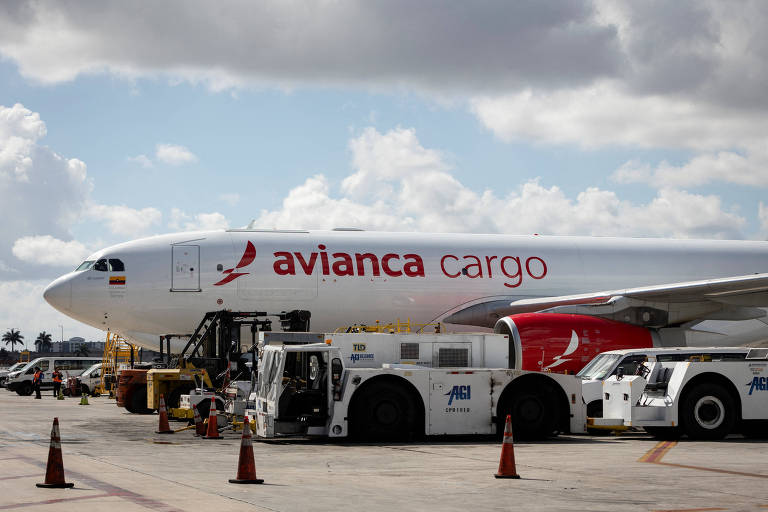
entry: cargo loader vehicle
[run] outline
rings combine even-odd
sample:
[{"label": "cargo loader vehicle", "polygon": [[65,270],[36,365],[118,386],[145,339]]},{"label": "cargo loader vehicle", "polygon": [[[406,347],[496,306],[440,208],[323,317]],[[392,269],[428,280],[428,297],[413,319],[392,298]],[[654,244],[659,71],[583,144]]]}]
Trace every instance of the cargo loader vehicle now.
[{"label": "cargo loader vehicle", "polygon": [[250,378],[250,370],[241,362],[246,351],[255,349],[258,332],[271,329],[271,320],[265,317],[276,316],[284,328],[307,328],[311,314],[306,311],[293,311],[272,315],[265,312],[236,312],[222,310],[206,313],[192,335],[166,335],[164,340],[170,349],[170,337],[183,337],[189,339],[180,354],[174,355],[167,351],[167,361],[160,365],[155,364],[152,368],[135,368],[122,371],[119,378],[118,393],[118,403],[131,412],[142,413],[151,413],[159,407],[159,396],[163,395],[172,417],[174,409],[179,408],[180,398],[197,387],[206,390],[223,389],[228,381],[237,377],[237,373],[248,373],[244,378]]}]

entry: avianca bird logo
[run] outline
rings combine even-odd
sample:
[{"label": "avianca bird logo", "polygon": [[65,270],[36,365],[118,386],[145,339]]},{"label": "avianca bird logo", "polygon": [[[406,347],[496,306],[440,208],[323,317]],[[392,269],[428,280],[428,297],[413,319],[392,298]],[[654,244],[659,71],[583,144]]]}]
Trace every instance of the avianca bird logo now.
[{"label": "avianca bird logo", "polygon": [[578,347],[579,343],[579,339],[577,334],[573,329],[571,338],[568,346],[562,355],[554,356],[554,362],[544,368],[544,370],[553,368],[557,366],[570,360],[571,359],[565,357],[575,352]]},{"label": "avianca bird logo", "polygon": [[237,269],[240,269],[249,265],[253,262],[256,256],[256,250],[252,242],[248,241],[243,255],[239,263],[235,267],[223,271],[225,277],[217,283],[214,283],[214,286],[220,286],[228,283],[241,276],[249,274],[246,272],[233,272]]}]

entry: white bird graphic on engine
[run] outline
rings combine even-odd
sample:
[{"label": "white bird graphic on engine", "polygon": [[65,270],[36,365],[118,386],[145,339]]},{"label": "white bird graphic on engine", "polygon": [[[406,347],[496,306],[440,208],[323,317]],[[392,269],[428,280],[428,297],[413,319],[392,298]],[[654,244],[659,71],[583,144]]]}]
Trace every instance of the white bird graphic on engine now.
[{"label": "white bird graphic on engine", "polygon": [[564,358],[574,352],[575,352],[578,347],[579,343],[579,339],[577,334],[573,329],[571,338],[568,346],[562,355],[554,356],[554,362],[542,369],[546,370],[550,369],[570,360],[570,358]]}]

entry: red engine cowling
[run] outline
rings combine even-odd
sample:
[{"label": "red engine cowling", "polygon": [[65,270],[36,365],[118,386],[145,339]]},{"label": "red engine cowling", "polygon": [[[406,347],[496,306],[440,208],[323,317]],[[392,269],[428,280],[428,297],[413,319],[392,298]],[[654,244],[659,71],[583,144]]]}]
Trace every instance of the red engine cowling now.
[{"label": "red engine cowling", "polygon": [[654,347],[652,332],[645,328],[605,319],[583,315],[547,313],[526,313],[513,315],[499,319],[493,329],[497,333],[510,335],[510,367],[526,370],[576,373],[583,367],[597,354],[611,350]]}]

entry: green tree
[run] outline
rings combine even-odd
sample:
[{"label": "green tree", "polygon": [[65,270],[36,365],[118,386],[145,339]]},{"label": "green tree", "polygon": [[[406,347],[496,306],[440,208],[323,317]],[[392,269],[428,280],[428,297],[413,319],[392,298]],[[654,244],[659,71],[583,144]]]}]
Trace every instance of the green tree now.
[{"label": "green tree", "polygon": [[20,334],[18,330],[12,328],[2,335],[2,341],[7,345],[11,344],[11,350],[13,351],[16,344],[23,345],[24,336]]},{"label": "green tree", "polygon": [[85,343],[81,343],[78,347],[75,352],[74,351],[75,356],[84,357],[88,357],[89,353],[88,349]]},{"label": "green tree", "polygon": [[52,347],[52,338],[51,334],[47,333],[46,331],[42,331],[36,339],[34,343],[36,347],[39,352],[49,352]]}]

